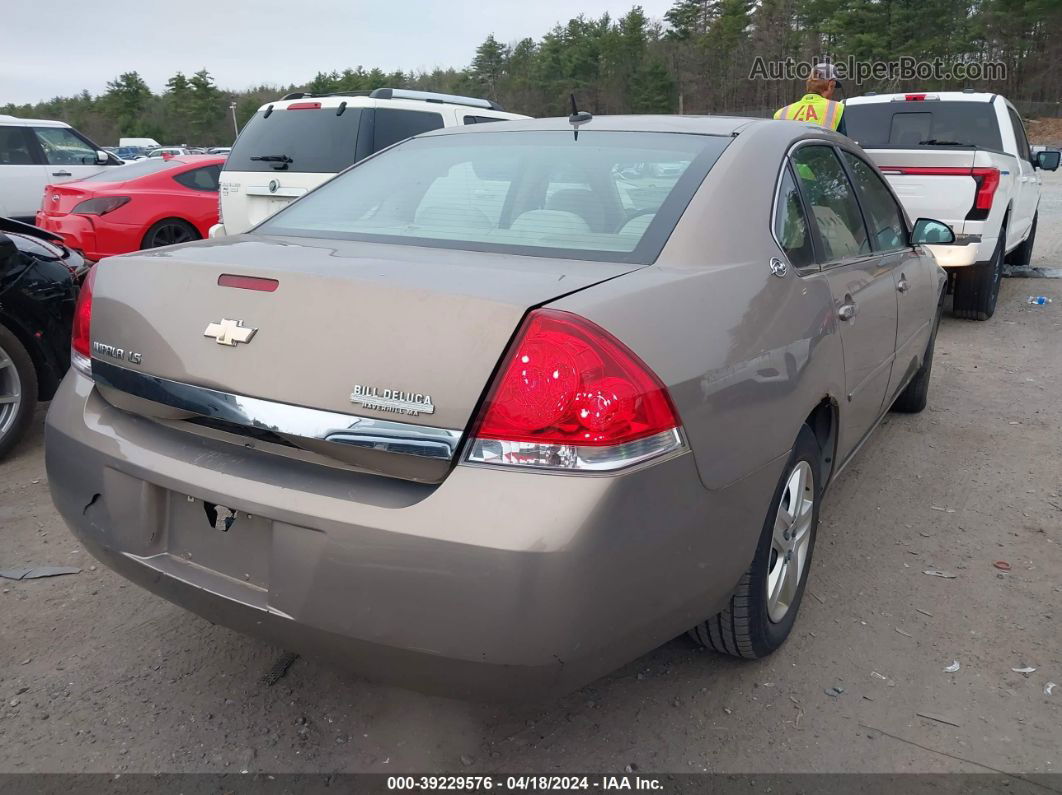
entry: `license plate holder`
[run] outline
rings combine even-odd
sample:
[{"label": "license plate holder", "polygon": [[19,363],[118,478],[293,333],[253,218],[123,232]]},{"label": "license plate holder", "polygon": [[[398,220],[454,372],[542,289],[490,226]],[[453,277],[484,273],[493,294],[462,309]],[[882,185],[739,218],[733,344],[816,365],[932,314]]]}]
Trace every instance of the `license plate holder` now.
[{"label": "license plate holder", "polygon": [[272,543],[272,521],[223,505],[176,493],[170,494],[167,518],[167,544],[169,554],[182,560],[261,589],[268,589],[269,562]]}]

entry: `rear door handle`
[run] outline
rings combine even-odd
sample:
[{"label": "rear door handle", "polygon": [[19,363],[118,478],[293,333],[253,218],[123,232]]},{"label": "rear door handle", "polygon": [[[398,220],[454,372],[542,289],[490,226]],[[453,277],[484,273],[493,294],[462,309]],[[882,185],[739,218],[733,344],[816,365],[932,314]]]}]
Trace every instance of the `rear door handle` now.
[{"label": "rear door handle", "polygon": [[843,321],[848,321],[854,318],[857,313],[857,305],[853,302],[846,302],[839,307],[838,314],[839,319]]},{"label": "rear door handle", "polygon": [[52,172],[52,176],[65,177],[72,176],[71,172],[65,171],[59,171],[57,172]]}]

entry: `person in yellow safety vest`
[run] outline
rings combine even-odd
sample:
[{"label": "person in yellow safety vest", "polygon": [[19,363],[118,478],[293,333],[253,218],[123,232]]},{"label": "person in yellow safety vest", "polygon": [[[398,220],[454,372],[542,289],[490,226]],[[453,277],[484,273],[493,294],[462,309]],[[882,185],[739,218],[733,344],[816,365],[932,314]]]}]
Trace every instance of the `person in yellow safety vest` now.
[{"label": "person in yellow safety vest", "polygon": [[815,123],[843,134],[847,134],[843,117],[844,104],[833,99],[840,82],[835,67],[828,63],[815,65],[806,83],[807,93],[798,101],[779,109],[774,115],[774,119],[801,121]]}]

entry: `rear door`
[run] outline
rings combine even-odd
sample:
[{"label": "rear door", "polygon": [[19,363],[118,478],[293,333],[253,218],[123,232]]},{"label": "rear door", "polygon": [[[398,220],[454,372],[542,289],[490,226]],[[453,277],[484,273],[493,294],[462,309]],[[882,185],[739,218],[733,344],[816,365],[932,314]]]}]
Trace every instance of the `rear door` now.
[{"label": "rear door", "polygon": [[19,125],[0,125],[0,215],[24,220],[32,219],[40,206],[43,188],[48,181],[45,168],[41,163],[39,153],[32,140],[29,128]]},{"label": "rear door", "polygon": [[848,170],[867,223],[872,248],[881,255],[882,264],[892,270],[897,303],[896,353],[885,401],[889,404],[909,378],[917,370],[929,341],[936,309],[935,302],[936,265],[930,256],[921,254],[910,245],[908,224],[903,212],[876,169],[856,154],[842,149],[841,156]]},{"label": "rear door", "polygon": [[894,272],[899,264],[896,257],[874,251],[854,190],[834,148],[826,143],[805,144],[794,151],[791,158],[811,220],[817,250],[834,299],[844,356],[846,394],[838,442],[838,456],[841,461],[854,450],[880,417],[890,380],[896,342],[897,322],[897,304]]}]

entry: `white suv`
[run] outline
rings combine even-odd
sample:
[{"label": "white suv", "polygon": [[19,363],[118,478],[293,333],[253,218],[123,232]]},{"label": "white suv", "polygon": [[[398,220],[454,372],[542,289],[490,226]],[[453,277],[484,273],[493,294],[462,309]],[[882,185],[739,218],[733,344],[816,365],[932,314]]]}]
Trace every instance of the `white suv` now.
[{"label": "white suv", "polygon": [[26,119],[0,114],[0,216],[33,223],[41,202],[45,186],[82,179],[100,171],[105,167],[121,165],[123,161],[116,156],[105,151],[67,124],[58,121]]},{"label": "white suv", "polygon": [[951,226],[956,238],[955,245],[930,247],[939,263],[954,274],[954,312],[961,317],[986,321],[994,312],[1004,261],[1019,266],[1029,265],[1034,245],[1041,181],[1036,169],[1057,170],[1059,163],[1059,152],[1031,152],[1021,118],[1011,103],[1000,95],[965,91],[953,92],[868,95],[847,100],[844,116],[848,134],[870,155],[896,191],[911,218],[929,217],[943,220]]},{"label": "white suv", "polygon": [[296,93],[262,106],[242,130],[227,159],[220,180],[220,223],[210,230],[210,237],[243,233],[352,164],[399,141],[430,130],[457,125],[528,118],[522,115],[504,112],[496,103],[483,99],[381,87],[366,95],[348,94],[315,95]]}]

